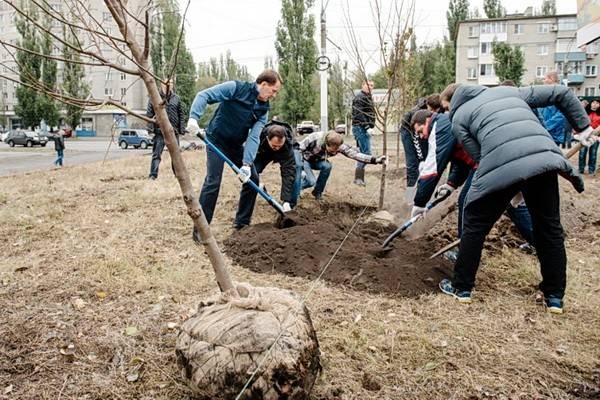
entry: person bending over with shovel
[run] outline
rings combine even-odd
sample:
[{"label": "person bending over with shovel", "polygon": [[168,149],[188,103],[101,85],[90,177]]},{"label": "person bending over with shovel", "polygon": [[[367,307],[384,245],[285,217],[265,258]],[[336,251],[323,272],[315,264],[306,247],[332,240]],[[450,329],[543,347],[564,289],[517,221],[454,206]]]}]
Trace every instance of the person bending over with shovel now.
[{"label": "person bending over with shovel", "polygon": [[[250,178],[252,165],[256,155],[259,144],[260,134],[267,121],[270,99],[275,97],[282,84],[279,74],[272,70],[265,70],[257,78],[255,82],[229,81],[201,91],[196,96],[190,109],[190,118],[187,125],[187,131],[194,135],[200,134],[198,121],[204,113],[208,104],[220,103],[206,129],[206,137],[213,144],[239,169],[238,178],[245,184]],[[206,151],[206,176],[201,190],[199,202],[209,224],[212,220],[219,193],[225,159],[208,145]],[[200,241],[199,235],[194,231],[193,240]]]},{"label": "person bending over with shovel", "polygon": [[[458,202],[458,235],[460,239],[462,232],[462,211],[466,194],[470,188],[472,177],[478,166],[456,140],[452,132],[452,127],[447,114],[438,114],[425,110],[418,110],[411,119],[411,125],[420,138],[428,141],[427,148],[435,149],[435,151],[427,152],[427,158],[420,165],[420,176],[417,183],[417,188],[411,217],[425,212],[427,203],[434,194],[435,199],[445,198],[464,183]],[[507,208],[507,214],[525,240],[533,246],[533,235],[530,216],[526,205],[512,205]],[[446,183],[436,187],[449,162],[451,165],[450,170]],[[455,263],[458,254],[457,250],[448,250],[443,256]]]},{"label": "person bending over with shovel", "polygon": [[550,313],[563,313],[563,299],[566,283],[566,254],[564,244],[564,233],[560,220],[560,210],[558,174],[569,180],[578,192],[584,191],[583,180],[555,144],[552,138],[531,109],[555,105],[564,114],[573,128],[579,132],[581,143],[588,147],[596,141],[589,120],[577,97],[565,86],[498,87],[491,89],[482,86],[451,84],[441,94],[442,105],[449,110],[453,134],[479,166],[473,177],[463,211],[463,229],[458,258],[455,264],[453,279],[443,279],[439,285],[442,292],[453,296],[463,303],[471,303],[471,296],[485,238],[496,221],[500,217],[516,194],[522,192],[532,218],[534,242],[541,268],[542,280],[539,287],[544,296],[544,304]]},{"label": "person bending over with shovel", "polygon": [[[386,155],[376,156],[362,153],[356,148],[344,143],[341,135],[333,131],[328,132],[314,132],[302,140],[299,144],[299,148],[300,156],[303,168],[302,179],[297,181],[297,192],[307,188],[314,187],[312,193],[316,200],[321,200],[328,179],[331,172],[332,166],[328,158],[340,153],[347,157],[366,164],[383,164],[386,160]],[[318,178],[314,177],[313,170],[320,170]]]},{"label": "person bending over with shovel", "polygon": [[[283,202],[282,206],[286,213],[296,206],[297,200],[297,195],[294,189],[296,179],[297,169],[294,153],[294,144],[292,128],[287,123],[276,121],[272,121],[264,127],[261,133],[260,142],[255,160],[251,169],[251,180],[259,185],[259,176],[267,165],[272,162],[280,164],[282,182],[281,189],[281,198]],[[251,219],[255,204],[257,193],[250,185],[244,183],[241,193],[237,212],[234,224],[234,228],[239,230],[250,224]]]}]

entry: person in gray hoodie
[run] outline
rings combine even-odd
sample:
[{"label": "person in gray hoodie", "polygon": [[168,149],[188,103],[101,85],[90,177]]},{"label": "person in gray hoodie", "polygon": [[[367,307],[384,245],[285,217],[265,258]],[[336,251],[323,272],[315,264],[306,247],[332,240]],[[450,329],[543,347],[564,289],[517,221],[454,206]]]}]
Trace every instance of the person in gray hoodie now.
[{"label": "person in gray hoodie", "polygon": [[544,295],[546,310],[555,313],[563,313],[563,299],[566,283],[566,254],[564,244],[564,233],[560,220],[558,174],[569,180],[578,192],[583,192],[584,186],[582,178],[565,157],[531,109],[554,105],[564,114],[573,128],[580,133],[581,142],[588,147],[595,142],[589,120],[576,96],[564,86],[499,87],[491,89],[483,86],[451,84],[441,94],[442,105],[449,110],[453,134],[479,166],[473,177],[472,184],[465,201],[461,242],[453,278],[440,281],[440,288],[444,293],[452,295],[463,303],[470,303],[485,237],[518,192],[522,193],[531,214],[534,240],[541,268],[542,280],[539,286]]}]

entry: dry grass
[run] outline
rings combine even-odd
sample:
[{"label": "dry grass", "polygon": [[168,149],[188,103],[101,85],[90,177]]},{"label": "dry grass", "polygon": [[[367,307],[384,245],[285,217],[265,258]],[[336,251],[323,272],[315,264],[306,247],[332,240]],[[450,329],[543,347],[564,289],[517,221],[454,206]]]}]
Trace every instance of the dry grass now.
[{"label": "dry grass", "polygon": [[[201,300],[216,291],[212,270],[203,252],[190,241],[191,225],[185,213],[179,190],[165,161],[158,181],[146,181],[149,158],[139,157],[0,179],[0,399],[185,399],[190,396],[175,365],[174,346],[177,330],[168,328],[168,322],[180,323]],[[533,301],[539,274],[536,260],[513,249],[500,249],[484,259],[473,304],[465,307],[437,293],[412,299],[354,291],[321,283],[308,303],[323,352],[324,372],[314,391],[314,399],[559,399],[600,397],[600,280],[598,250],[598,213],[586,228],[568,237],[569,279],[566,302],[567,314],[558,317],[547,314]],[[367,190],[349,186],[354,163],[337,157],[325,201],[344,201],[366,205],[377,179],[369,174]],[[239,188],[231,173],[226,172],[213,228],[219,242],[229,236]],[[305,279],[252,273],[234,265],[232,271],[237,280],[259,285],[283,287],[305,294],[311,283]],[[197,190],[204,173],[204,152],[184,153]],[[597,206],[600,183],[588,179],[588,191],[576,201]],[[260,199],[254,221],[260,222],[273,219],[271,211]],[[278,171],[267,170],[272,188],[277,187]],[[126,334],[127,327],[138,329],[133,335]],[[593,240],[595,246],[583,246]]]}]

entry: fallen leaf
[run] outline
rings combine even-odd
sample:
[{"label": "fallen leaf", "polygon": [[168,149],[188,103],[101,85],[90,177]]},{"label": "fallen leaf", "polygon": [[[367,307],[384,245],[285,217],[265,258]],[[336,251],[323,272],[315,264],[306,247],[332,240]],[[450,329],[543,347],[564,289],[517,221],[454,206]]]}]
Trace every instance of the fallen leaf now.
[{"label": "fallen leaf", "polygon": [[431,362],[426,363],[424,367],[425,370],[427,371],[434,370],[438,365],[437,363],[433,362],[429,361]]},{"label": "fallen leaf", "polygon": [[21,267],[19,267],[14,270],[14,272],[21,272],[26,270],[30,268],[29,267],[23,266]]},{"label": "fallen leaf", "polygon": [[97,298],[101,300],[105,299],[107,297],[107,293],[103,291],[97,291],[96,294]]},{"label": "fallen leaf", "polygon": [[4,389],[4,394],[8,394],[12,392],[13,390],[13,386],[12,384],[8,386]]},{"label": "fallen leaf", "polygon": [[134,382],[138,380],[139,378],[139,373],[138,371],[134,371],[134,372],[129,373],[126,378],[128,382]]},{"label": "fallen leaf", "polygon": [[354,323],[358,323],[362,318],[362,315],[361,314],[357,314],[355,318],[354,319]]},{"label": "fallen leaf", "polygon": [[72,302],[73,306],[78,310],[79,310],[85,307],[86,304],[85,301],[80,298],[76,298],[72,300]]},{"label": "fallen leaf", "polygon": [[134,326],[130,326],[125,329],[125,334],[129,336],[133,336],[137,335],[138,331],[138,328]]},{"label": "fallen leaf", "polygon": [[170,329],[175,329],[177,327],[177,323],[173,322],[167,322],[167,328]]}]

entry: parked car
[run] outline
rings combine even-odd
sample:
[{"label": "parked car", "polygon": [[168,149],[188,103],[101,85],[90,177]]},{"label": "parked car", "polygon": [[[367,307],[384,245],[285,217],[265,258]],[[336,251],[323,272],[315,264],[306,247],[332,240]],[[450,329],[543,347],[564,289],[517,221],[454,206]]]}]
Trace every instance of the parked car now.
[{"label": "parked car", "polygon": [[299,124],[298,124],[296,128],[296,132],[300,135],[313,133],[316,129],[316,127],[313,122],[314,121],[306,120],[308,121],[303,121]]},{"label": "parked car", "polygon": [[35,145],[39,145],[45,147],[48,141],[48,139],[39,135],[35,132],[27,131],[12,131],[6,137],[5,141],[10,147],[14,147],[16,145],[22,145],[26,147],[32,147]]},{"label": "parked car", "polygon": [[339,124],[334,127],[335,132],[336,132],[340,134],[346,134],[346,124]]},{"label": "parked car", "polygon": [[153,144],[153,140],[145,129],[122,129],[119,134],[118,141],[119,145],[122,149],[126,149],[130,146],[137,148],[146,149]]}]

